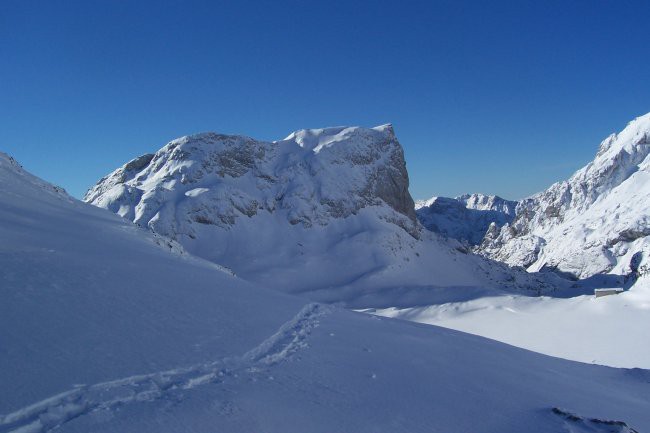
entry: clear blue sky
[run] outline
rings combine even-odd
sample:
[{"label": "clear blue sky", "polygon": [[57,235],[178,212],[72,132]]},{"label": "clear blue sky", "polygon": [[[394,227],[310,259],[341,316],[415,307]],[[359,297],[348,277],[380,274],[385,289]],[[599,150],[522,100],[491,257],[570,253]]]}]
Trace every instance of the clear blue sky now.
[{"label": "clear blue sky", "polygon": [[282,138],[295,129],[341,125],[371,126],[392,122],[405,149],[414,198],[478,191],[519,199],[567,176],[592,158],[601,140],[637,116],[650,111],[650,1],[428,1],[422,2],[302,1],[56,1],[1,0],[0,5],[0,149],[15,156],[28,170],[63,187],[78,197],[99,178],[139,154],[155,151],[172,138],[200,131],[239,133],[270,140]]}]

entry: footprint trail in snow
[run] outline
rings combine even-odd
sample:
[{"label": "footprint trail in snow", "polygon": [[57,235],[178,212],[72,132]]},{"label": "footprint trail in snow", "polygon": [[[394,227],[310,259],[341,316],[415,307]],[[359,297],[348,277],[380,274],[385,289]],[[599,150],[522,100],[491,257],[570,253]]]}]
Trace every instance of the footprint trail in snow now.
[{"label": "footprint trail in snow", "polygon": [[0,433],[44,433],[62,425],[71,420],[97,410],[104,410],[132,402],[151,401],[164,397],[166,393],[179,389],[187,390],[210,383],[217,383],[228,377],[236,377],[255,374],[261,372],[265,366],[271,366],[288,359],[298,351],[308,346],[307,340],[312,331],[319,325],[319,319],[329,313],[332,307],[310,302],[297,315],[280,327],[277,332],[240,357],[225,358],[208,363],[136,376],[90,385],[82,385],[5,415],[0,415]]}]

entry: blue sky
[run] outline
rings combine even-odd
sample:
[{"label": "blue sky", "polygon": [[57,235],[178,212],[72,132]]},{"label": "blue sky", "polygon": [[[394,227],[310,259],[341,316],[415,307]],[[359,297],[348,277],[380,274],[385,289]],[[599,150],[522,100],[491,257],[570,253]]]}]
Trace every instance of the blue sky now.
[{"label": "blue sky", "polygon": [[295,129],[341,125],[373,126],[391,121],[405,150],[414,198],[475,192],[494,193],[510,198],[522,198],[568,176],[593,157],[600,141],[635,117],[650,111],[650,35],[648,31],[649,1],[434,1],[420,2],[306,1],[228,2],[206,1],[50,1],[4,0],[0,2],[0,149],[15,156],[27,169],[79,196],[96,180],[139,154],[154,151],[173,138],[201,131],[238,133],[269,140],[282,138]]}]

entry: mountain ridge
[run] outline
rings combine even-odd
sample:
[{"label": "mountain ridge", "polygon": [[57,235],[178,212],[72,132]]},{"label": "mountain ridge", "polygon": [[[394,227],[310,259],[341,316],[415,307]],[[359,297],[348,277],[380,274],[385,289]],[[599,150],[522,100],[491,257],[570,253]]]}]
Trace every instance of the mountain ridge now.
[{"label": "mountain ridge", "polygon": [[579,278],[586,278],[601,273],[628,274],[631,270],[629,264],[633,255],[639,253],[647,258],[649,241],[645,238],[650,232],[648,200],[650,193],[647,182],[650,160],[650,113],[632,120],[620,133],[611,135],[601,142],[594,160],[575,172],[568,180],[557,182],[544,191],[518,202],[515,220],[488,234],[478,251],[487,256],[534,270],[552,269]]},{"label": "mountain ridge", "polygon": [[480,225],[472,214],[472,203],[466,204],[461,199],[437,198],[419,202],[418,217],[426,228],[469,243],[477,253],[512,266],[521,266],[531,271],[554,271],[570,278],[582,279],[605,273],[613,273],[623,277],[635,274],[642,261],[647,268],[647,259],[650,253],[650,227],[649,214],[650,189],[647,178],[650,174],[650,113],[633,119],[621,132],[610,135],[601,142],[593,160],[575,172],[569,179],[557,182],[545,190],[515,202],[509,201],[511,210],[498,212],[489,220],[482,220]]}]

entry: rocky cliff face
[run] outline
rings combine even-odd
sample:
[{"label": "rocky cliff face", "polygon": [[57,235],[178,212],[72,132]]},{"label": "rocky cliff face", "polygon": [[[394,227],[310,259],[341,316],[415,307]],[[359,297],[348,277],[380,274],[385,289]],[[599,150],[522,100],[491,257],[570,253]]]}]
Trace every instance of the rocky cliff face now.
[{"label": "rocky cliff face", "polygon": [[471,246],[480,244],[491,224],[500,227],[514,219],[516,202],[505,200],[495,195],[467,194],[456,198],[434,197],[425,201],[419,201],[416,205],[417,216],[423,226],[430,230],[458,240]]},{"label": "rocky cliff face", "polygon": [[352,128],[336,128],[297,131],[281,141],[265,142],[241,136],[232,136],[208,133],[184,137],[170,142],[155,154],[144,155],[133,160],[98,182],[84,197],[85,201],[111,210],[137,223],[173,238],[180,236],[195,237],[197,225],[212,225],[227,229],[239,219],[252,217],[260,213],[281,213],[290,224],[306,227],[327,225],[332,219],[346,218],[367,207],[384,207],[391,215],[385,217],[414,237],[418,236],[413,202],[408,192],[409,181],[402,150],[389,124],[374,129]]},{"label": "rocky cliff face", "polygon": [[569,179],[555,184],[545,191],[519,202],[516,208],[514,220],[499,228],[495,225],[490,228],[478,250],[484,255],[514,265],[524,266],[532,270],[552,269],[579,278],[586,278],[599,273],[614,273],[624,275],[634,272],[633,260],[640,260],[649,253],[650,214],[650,113],[633,120],[620,134],[612,134],[601,143],[595,159],[577,172]]}]

